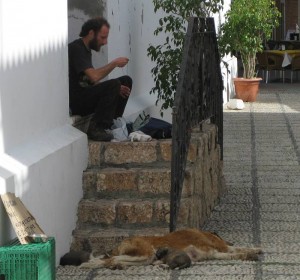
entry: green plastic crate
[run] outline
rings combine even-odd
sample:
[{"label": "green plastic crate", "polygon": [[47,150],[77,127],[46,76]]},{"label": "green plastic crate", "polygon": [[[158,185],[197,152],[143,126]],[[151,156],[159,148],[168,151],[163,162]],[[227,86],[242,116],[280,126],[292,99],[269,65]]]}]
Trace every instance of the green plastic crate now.
[{"label": "green plastic crate", "polygon": [[9,244],[5,246],[0,247],[0,280],[55,280],[55,238],[49,238],[48,242],[42,243],[34,243],[23,245],[20,244],[18,240],[14,240]]}]

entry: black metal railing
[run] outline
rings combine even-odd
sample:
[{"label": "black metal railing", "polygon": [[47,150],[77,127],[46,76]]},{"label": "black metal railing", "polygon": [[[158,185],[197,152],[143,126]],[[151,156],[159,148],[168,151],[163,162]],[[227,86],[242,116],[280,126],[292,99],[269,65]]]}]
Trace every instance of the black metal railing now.
[{"label": "black metal railing", "polygon": [[214,21],[214,18],[190,18],[184,45],[183,55],[175,97],[173,110],[172,133],[172,152],[171,175],[171,190],[170,213],[170,231],[176,230],[179,209],[188,151],[192,128],[201,127],[204,121],[216,124],[218,128],[218,143],[221,147],[221,158],[223,158],[223,99],[222,95],[223,87],[220,65],[220,58],[217,43]]}]

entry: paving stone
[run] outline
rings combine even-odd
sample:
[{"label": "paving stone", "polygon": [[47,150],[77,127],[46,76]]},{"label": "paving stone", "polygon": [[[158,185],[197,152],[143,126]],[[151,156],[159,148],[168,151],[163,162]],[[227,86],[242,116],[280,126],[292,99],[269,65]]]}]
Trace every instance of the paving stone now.
[{"label": "paving stone", "polygon": [[292,196],[293,195],[260,195],[260,199],[266,204],[296,204],[300,202],[300,196],[296,195]]},{"label": "paving stone", "polygon": [[[225,264],[219,263],[215,264],[211,263],[209,264],[203,263],[195,265],[188,269],[181,271],[180,275],[182,278],[180,279],[186,279],[182,277],[188,276],[187,277],[194,275],[218,276],[227,277],[231,277],[231,275],[238,275],[240,274],[245,275],[249,275],[254,274],[254,270],[252,265],[247,262],[241,263],[241,262],[230,264],[229,263],[231,262],[223,263]],[[225,279],[227,278],[222,278]]]},{"label": "paving stone", "polygon": [[297,208],[299,207],[298,204],[285,203],[285,204],[282,203],[278,204],[280,203],[275,204],[277,203],[272,204],[268,203],[268,204],[261,203],[261,211],[274,212],[274,213],[279,212],[292,212],[297,211],[298,213]]},{"label": "paving stone", "polygon": [[283,231],[277,232],[271,231],[267,231],[265,232],[261,232],[261,239],[262,243],[267,243],[271,240],[275,243],[282,243],[284,242],[289,243],[293,243],[300,242],[300,232],[298,231],[291,232],[289,231]]},{"label": "paving stone", "polygon": [[163,269],[158,266],[137,266],[133,267],[128,267],[127,269],[123,270],[115,270],[105,269],[97,270],[93,279],[97,280],[104,279],[109,279],[114,280],[123,279],[121,280],[128,279],[137,279],[135,280],[144,279],[158,279],[156,280],[165,279],[171,279],[170,276],[170,270]]},{"label": "paving stone", "polygon": [[250,202],[248,203],[227,203],[216,205],[215,210],[218,211],[227,211],[231,212],[234,211],[240,212],[251,211],[253,206],[254,205]]},{"label": "paving stone", "polygon": [[293,276],[298,275],[298,278],[300,275],[300,268],[299,263],[297,264],[289,264],[291,265],[285,264],[281,264],[275,263],[277,264],[263,264],[262,267],[263,275],[265,276],[282,275]]},{"label": "paving stone", "polygon": [[230,212],[218,211],[214,211],[210,217],[210,221],[212,224],[214,220],[217,224],[218,223],[221,221],[250,221],[252,217],[252,211],[236,212],[237,211]]},{"label": "paving stone", "polygon": [[286,221],[283,220],[279,221],[263,221],[261,225],[261,229],[264,231],[278,231],[299,232],[300,230],[300,226],[299,222],[290,221]]},{"label": "paving stone", "polygon": [[286,240],[281,241],[271,242],[273,240],[271,239],[263,243],[262,246],[263,250],[269,253],[270,254],[281,254],[294,255],[298,255],[297,259],[298,259],[299,262],[300,243],[296,242],[286,242]]},{"label": "paving stone", "polygon": [[300,255],[298,254],[291,254],[285,253],[287,254],[281,253],[272,253],[274,254],[267,253],[269,254],[265,254],[264,257],[263,263],[268,263],[275,264],[273,263],[290,264],[299,264],[300,259]]},{"label": "paving stone", "polygon": [[59,266],[56,271],[56,280],[79,280],[84,280],[89,279],[88,277],[92,274],[92,270],[85,269],[81,269],[77,267],[73,266]]},{"label": "paving stone", "polygon": [[262,187],[264,188],[259,188],[258,191],[260,195],[279,196],[277,195],[284,196],[299,196],[300,194],[300,188],[296,186],[292,186],[288,184],[286,187],[287,188],[282,188],[282,185],[278,186],[278,188],[273,188],[274,186],[273,184],[271,189],[267,186]]}]

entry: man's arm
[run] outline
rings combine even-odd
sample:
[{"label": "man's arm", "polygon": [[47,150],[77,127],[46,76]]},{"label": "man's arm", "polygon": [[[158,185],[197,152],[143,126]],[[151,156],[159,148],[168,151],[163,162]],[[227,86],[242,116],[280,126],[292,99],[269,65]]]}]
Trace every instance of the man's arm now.
[{"label": "man's arm", "polygon": [[84,72],[88,78],[92,83],[96,83],[104,78],[113,70],[117,67],[123,67],[128,63],[129,59],[125,57],[120,57],[115,59],[106,65],[97,69],[91,68],[86,69]]}]

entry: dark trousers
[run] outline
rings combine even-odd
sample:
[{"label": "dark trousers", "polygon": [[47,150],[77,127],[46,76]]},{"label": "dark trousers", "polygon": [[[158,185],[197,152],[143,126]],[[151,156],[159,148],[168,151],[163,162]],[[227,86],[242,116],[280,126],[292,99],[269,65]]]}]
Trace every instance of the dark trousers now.
[{"label": "dark trousers", "polygon": [[77,93],[73,95],[72,99],[70,99],[70,107],[73,115],[79,115],[83,116],[95,113],[93,118],[96,123],[100,126],[104,128],[110,128],[113,123],[113,119],[115,119],[122,116],[124,112],[128,99],[120,96],[120,89],[121,85],[127,86],[132,90],[132,79],[128,76],[123,76],[116,79],[108,80],[87,88],[83,88],[82,91]]}]

